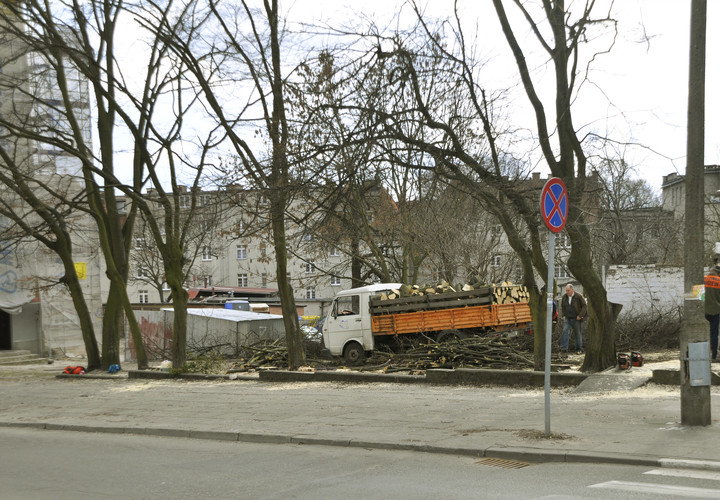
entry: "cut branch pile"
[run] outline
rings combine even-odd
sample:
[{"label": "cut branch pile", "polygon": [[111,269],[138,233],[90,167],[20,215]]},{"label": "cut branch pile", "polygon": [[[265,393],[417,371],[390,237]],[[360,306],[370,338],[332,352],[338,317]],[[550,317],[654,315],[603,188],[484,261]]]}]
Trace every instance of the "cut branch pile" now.
[{"label": "cut branch pile", "polygon": [[422,345],[407,349],[401,353],[391,353],[376,351],[375,355],[381,360],[387,360],[382,364],[385,372],[392,372],[410,370],[422,370],[440,368],[450,369],[461,368],[522,369],[534,368],[532,356],[523,352],[508,344],[506,340],[496,338],[480,337],[471,337],[465,339]]},{"label": "cut branch pile", "polygon": [[234,364],[230,371],[248,371],[266,367],[287,367],[288,361],[288,353],[286,345],[279,339],[269,343],[259,343],[251,346],[247,346],[243,348],[248,354],[246,357],[242,358]]}]

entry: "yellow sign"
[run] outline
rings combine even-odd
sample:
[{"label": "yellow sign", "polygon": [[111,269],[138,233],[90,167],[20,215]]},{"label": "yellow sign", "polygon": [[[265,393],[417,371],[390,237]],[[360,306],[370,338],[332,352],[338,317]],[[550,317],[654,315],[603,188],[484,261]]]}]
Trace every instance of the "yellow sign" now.
[{"label": "yellow sign", "polygon": [[74,265],[77,276],[79,280],[85,280],[87,275],[87,263],[83,262],[75,262]]}]

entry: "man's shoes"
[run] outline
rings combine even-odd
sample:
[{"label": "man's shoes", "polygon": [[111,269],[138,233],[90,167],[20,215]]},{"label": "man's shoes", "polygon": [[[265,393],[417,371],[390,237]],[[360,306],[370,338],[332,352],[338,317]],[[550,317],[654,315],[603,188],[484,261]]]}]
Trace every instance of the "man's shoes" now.
[{"label": "man's shoes", "polygon": [[574,353],[578,355],[583,354],[583,350],[581,349],[577,349],[579,350],[575,350],[577,351]]}]

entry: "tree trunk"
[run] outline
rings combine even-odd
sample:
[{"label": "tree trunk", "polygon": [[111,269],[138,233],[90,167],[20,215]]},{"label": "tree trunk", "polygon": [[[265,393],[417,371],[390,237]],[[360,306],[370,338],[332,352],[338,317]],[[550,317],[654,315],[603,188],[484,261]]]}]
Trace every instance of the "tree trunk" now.
[{"label": "tree trunk", "polygon": [[77,276],[73,262],[63,258],[65,273],[64,280],[69,290],[74,306],[79,318],[81,330],[87,357],[87,370],[90,371],[95,369],[102,368],[101,359],[99,353],[98,346],[91,315],[84,297],[83,291]]},{"label": "tree trunk", "polygon": [[359,255],[360,249],[359,239],[353,237],[350,244],[351,246],[350,250],[351,262],[351,288],[357,288],[363,286],[362,273],[362,262]]},{"label": "tree trunk", "polygon": [[299,323],[296,305],[291,285],[288,279],[285,226],[284,214],[285,210],[285,201],[282,196],[275,194],[270,196],[271,204],[270,208],[274,245],[276,252],[276,268],[278,285],[285,329],[285,335],[288,352],[288,370],[295,370],[304,365],[306,361],[302,334]]},{"label": "tree trunk", "polygon": [[[543,371],[545,366],[545,348],[546,342],[547,312],[546,293],[539,293],[534,287],[529,289],[530,295],[529,304],[533,321],[533,333],[534,353],[533,351],[534,370],[539,371]],[[553,333],[549,332],[550,336]]]},{"label": "tree trunk", "polygon": [[102,339],[103,337],[102,352],[102,367],[106,370],[113,364],[119,364],[119,339],[121,335],[123,324],[122,300],[117,285],[111,281],[103,318]]},{"label": "tree trunk", "polygon": [[[567,263],[570,271],[582,284],[589,311],[589,321],[583,325],[583,337],[587,339],[585,356],[581,371],[586,372],[598,372],[615,365],[616,361],[615,340],[615,316],[612,308],[607,300],[607,293],[599,276],[593,267],[590,239],[584,224],[573,224],[567,228],[572,242],[572,249]],[[571,214],[581,208],[574,208],[571,204],[570,209]]]},{"label": "tree trunk", "polygon": [[[171,258],[165,260],[166,281],[171,289],[174,313],[173,316],[173,329],[172,360],[174,368],[181,368],[185,366],[187,359],[187,318],[188,300],[189,296],[183,285],[184,275],[180,258]],[[182,250],[177,251],[177,255],[182,255]]]},{"label": "tree trunk", "polygon": [[173,333],[172,356],[173,368],[180,369],[184,367],[187,361],[187,323],[188,293],[184,288],[171,285],[172,289],[173,303]]}]

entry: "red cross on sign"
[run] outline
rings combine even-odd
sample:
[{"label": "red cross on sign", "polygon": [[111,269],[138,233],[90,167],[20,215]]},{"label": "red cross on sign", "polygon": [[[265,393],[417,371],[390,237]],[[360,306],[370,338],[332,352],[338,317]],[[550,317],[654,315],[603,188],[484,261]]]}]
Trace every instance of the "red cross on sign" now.
[{"label": "red cross on sign", "polygon": [[566,187],[560,178],[550,178],[543,187],[540,201],[541,215],[548,229],[556,234],[562,231],[566,223],[568,215],[568,200]]}]

